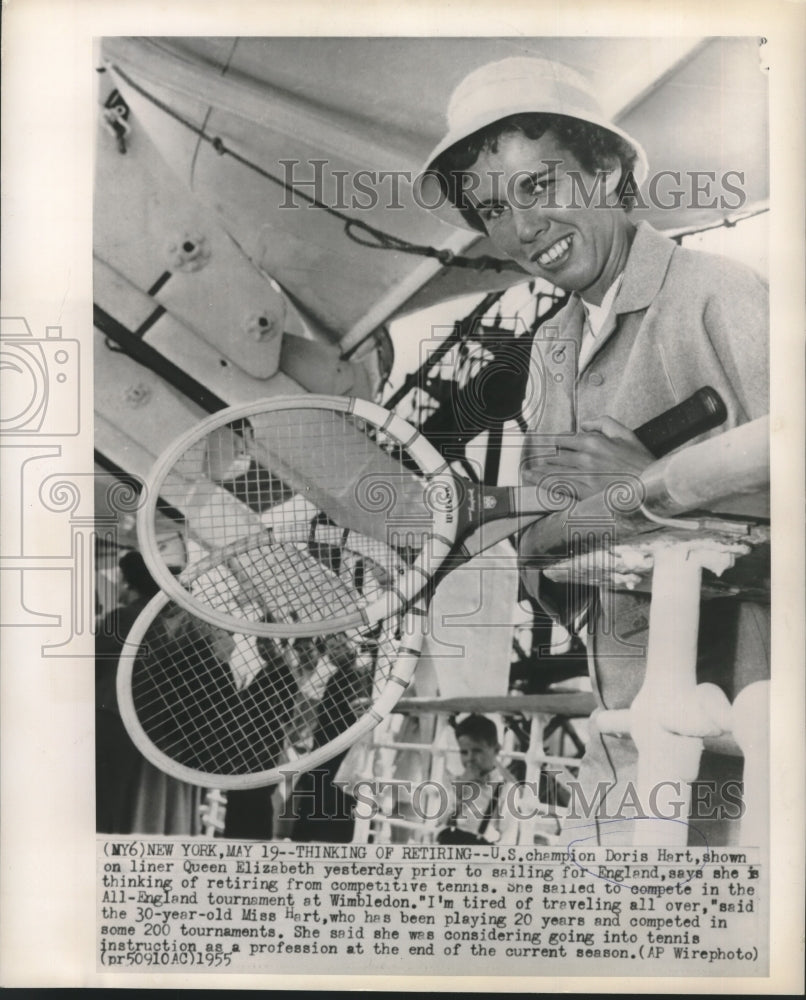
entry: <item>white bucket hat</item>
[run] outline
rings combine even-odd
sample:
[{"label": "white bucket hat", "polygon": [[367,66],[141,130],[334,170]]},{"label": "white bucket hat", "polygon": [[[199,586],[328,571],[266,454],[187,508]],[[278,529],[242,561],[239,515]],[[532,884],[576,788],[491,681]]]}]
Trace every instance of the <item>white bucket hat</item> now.
[{"label": "white bucket hat", "polygon": [[453,206],[445,202],[434,165],[439,156],[455,144],[496,121],[518,113],[548,113],[579,119],[606,129],[626,141],[637,153],[634,175],[637,184],[641,184],[649,171],[645,152],[639,143],[607,118],[582,75],[566,65],[538,57],[513,57],[487,64],[473,71],[458,84],[450,98],[447,111],[447,133],[431,152],[417,181],[420,204],[433,210],[447,221],[464,228],[473,228]]}]

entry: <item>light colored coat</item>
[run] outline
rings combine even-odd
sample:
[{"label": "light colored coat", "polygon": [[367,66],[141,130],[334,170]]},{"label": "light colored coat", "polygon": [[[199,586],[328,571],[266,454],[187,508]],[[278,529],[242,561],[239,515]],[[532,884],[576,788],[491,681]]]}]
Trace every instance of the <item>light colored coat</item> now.
[{"label": "light colored coat", "polygon": [[[769,316],[767,286],[753,270],[722,257],[682,248],[643,222],[637,230],[610,319],[597,338],[594,353],[574,380],[575,410],[578,421],[608,415],[633,428],[679,402],[704,385],[712,385],[721,395],[728,409],[728,421],[713,434],[769,413]],[[580,351],[585,309],[575,293],[564,308],[539,334],[568,341]],[[531,358],[536,384],[542,380],[534,366],[542,367],[543,346],[538,338]],[[568,396],[570,383],[562,387]]]},{"label": "light colored coat", "polygon": [[[639,225],[611,315],[597,339],[595,351],[581,372],[575,366],[584,325],[584,307],[575,295],[535,341],[530,379],[534,394],[525,411],[532,432],[525,448],[523,478],[528,482],[538,478],[540,433],[574,432],[574,422],[608,415],[633,429],[708,384],[720,392],[728,410],[727,422],[707,435],[711,437],[769,412],[769,332],[767,287],[754,272],[732,261],[679,247],[646,225]],[[702,605],[698,649],[698,680],[718,684],[731,700],[746,685],[769,676],[769,608],[747,602],[719,599]],[[594,603],[588,649],[591,678],[599,706],[620,709],[631,704],[643,681],[649,605],[648,594],[617,592],[610,602],[613,628],[602,629],[602,605]],[[599,734],[593,726],[578,780],[590,799],[601,781],[609,787],[608,802],[617,802],[635,773],[636,755],[633,741]],[[522,569],[525,588],[549,611],[560,610],[560,617],[568,623],[580,607],[563,589],[550,587],[538,569]],[[732,774],[730,760],[704,757],[699,777],[723,781]],[[579,822],[589,832],[592,815],[565,824],[563,837],[574,839]],[[531,528],[520,539],[521,558],[534,552]],[[726,835],[717,822],[708,842],[721,843]],[[699,830],[707,829],[709,821],[696,818]],[[629,844],[630,830],[617,842]]]},{"label": "light colored coat", "polygon": [[[523,455],[522,476],[525,482],[539,481],[540,434],[573,433],[580,422],[607,415],[634,429],[709,384],[718,391],[727,408],[727,422],[695,440],[711,437],[769,412],[769,311],[767,286],[753,270],[722,257],[682,248],[643,222],[637,228],[621,285],[610,316],[596,340],[595,348],[582,371],[575,365],[582,339],[585,311],[577,294],[536,336],[530,364],[531,394],[524,403],[524,416],[529,429]],[[538,570],[525,568],[522,575],[527,589],[553,611]],[[521,537],[520,552],[524,557],[534,552],[529,529]]]}]

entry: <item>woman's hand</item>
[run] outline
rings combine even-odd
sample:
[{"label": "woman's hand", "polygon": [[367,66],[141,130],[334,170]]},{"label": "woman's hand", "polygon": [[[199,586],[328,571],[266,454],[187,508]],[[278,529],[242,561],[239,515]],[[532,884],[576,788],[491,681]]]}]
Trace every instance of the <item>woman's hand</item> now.
[{"label": "woman's hand", "polygon": [[574,435],[540,436],[540,446],[553,446],[554,452],[547,448],[539,463],[541,471],[559,479],[567,480],[574,485],[577,495],[581,499],[604,490],[612,483],[631,475],[637,477],[656,459],[641,443],[631,430],[611,417],[605,416],[581,423],[579,431]]}]

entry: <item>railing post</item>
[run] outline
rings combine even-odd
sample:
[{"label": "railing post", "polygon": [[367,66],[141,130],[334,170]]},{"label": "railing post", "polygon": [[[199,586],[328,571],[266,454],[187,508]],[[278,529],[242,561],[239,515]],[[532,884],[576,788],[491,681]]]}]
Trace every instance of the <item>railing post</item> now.
[{"label": "railing post", "polygon": [[691,798],[690,782],[696,779],[705,736],[717,735],[726,730],[731,709],[724,694],[713,685],[697,685],[696,673],[701,577],[703,566],[720,573],[733,564],[733,553],[712,544],[684,540],[662,545],[655,549],[646,668],[644,683],[630,709],[601,712],[596,721],[603,733],[629,733],[639,750],[635,792],[644,815],[659,819],[637,822],[633,842],[644,845],[686,845],[688,832],[686,822]]},{"label": "railing post", "polygon": [[735,698],[731,715],[732,733],[744,756],[743,783],[743,798],[744,812],[741,825],[741,844],[749,846],[765,846],[768,841],[769,803],[769,703],[770,681],[758,681],[743,688]]}]

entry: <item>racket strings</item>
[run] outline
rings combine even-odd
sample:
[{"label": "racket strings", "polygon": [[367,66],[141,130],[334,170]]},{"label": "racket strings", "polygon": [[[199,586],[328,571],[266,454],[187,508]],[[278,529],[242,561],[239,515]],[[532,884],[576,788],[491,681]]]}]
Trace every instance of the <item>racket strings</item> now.
[{"label": "racket strings", "polygon": [[389,569],[346,546],[337,547],[320,543],[300,545],[283,544],[261,539],[245,552],[218,560],[208,571],[199,575],[188,587],[193,598],[208,607],[243,620],[258,621],[269,611],[274,621],[304,624],[353,615],[384,592],[384,582],[392,579]]},{"label": "racket strings", "polygon": [[[212,568],[187,589],[199,612],[214,612],[211,619],[234,629],[269,610],[280,623],[293,613],[298,623],[317,626],[332,621],[345,628],[363,624],[362,609],[389,594],[391,610],[400,606],[397,584],[423,552],[431,518],[423,497],[427,480],[405,446],[381,427],[338,409],[287,407],[256,412],[207,431],[178,453],[154,485],[163,500],[183,513],[187,537]],[[183,597],[165,586],[177,601]]]},{"label": "racket strings", "polygon": [[138,715],[145,731],[159,749],[178,762],[200,770],[215,772],[225,765],[236,774],[271,765],[276,756],[275,743],[285,708],[293,699],[293,689],[287,681],[273,677],[267,690],[261,690],[268,698],[256,697],[257,687],[246,697],[238,691],[226,660],[226,650],[216,649],[222,638],[205,634],[203,629],[190,627],[180,636],[161,641],[159,630],[147,636],[148,655],[137,663],[133,679],[133,694]]},{"label": "racket strings", "polygon": [[134,661],[131,684],[133,702],[140,728],[158,751],[176,763],[209,776],[254,775],[274,769],[285,760],[303,761],[306,754],[327,744],[356,721],[385,687],[395,665],[395,636],[378,637],[378,633],[335,634],[317,639],[278,640],[239,635],[211,627],[170,605],[147,630]]}]

